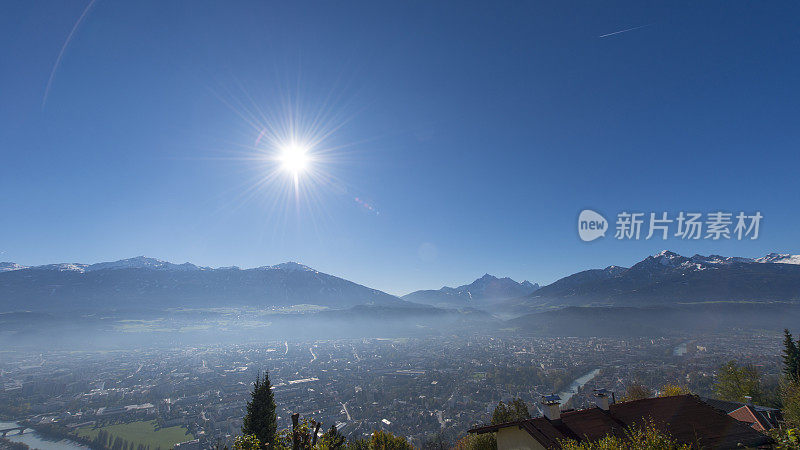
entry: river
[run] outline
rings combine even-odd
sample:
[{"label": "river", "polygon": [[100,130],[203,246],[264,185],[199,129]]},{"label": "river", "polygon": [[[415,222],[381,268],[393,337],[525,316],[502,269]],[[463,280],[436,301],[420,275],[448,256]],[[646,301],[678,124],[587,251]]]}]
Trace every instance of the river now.
[{"label": "river", "polygon": [[[87,449],[89,448],[68,439],[56,440],[45,437],[30,429],[26,429],[24,434],[9,434],[5,438],[11,441],[24,443],[33,449],[50,450],[66,450]],[[18,422],[12,422],[0,421],[0,429],[5,429],[19,426]]]},{"label": "river", "polygon": [[561,403],[562,405],[566,404],[569,399],[582,387],[591,380],[600,372],[599,367],[573,381],[569,387],[564,391],[563,391],[558,394],[561,399]]}]

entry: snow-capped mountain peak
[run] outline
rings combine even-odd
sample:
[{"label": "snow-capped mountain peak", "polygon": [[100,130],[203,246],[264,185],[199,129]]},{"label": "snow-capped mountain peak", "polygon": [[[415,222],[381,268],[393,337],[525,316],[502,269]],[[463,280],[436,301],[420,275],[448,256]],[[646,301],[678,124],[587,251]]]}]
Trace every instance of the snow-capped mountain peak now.
[{"label": "snow-capped mountain peak", "polygon": [[18,270],[25,269],[28,267],[12,262],[0,262],[0,272],[4,272]]},{"label": "snow-capped mountain peak", "polygon": [[755,262],[764,263],[796,264],[800,264],[800,255],[785,254],[773,253],[769,253],[769,254],[755,260]]},{"label": "snow-capped mountain peak", "polygon": [[619,275],[623,272],[629,268],[613,265],[610,265],[602,270],[613,276]]},{"label": "snow-capped mountain peak", "polygon": [[297,271],[316,272],[316,270],[302,264],[292,261],[287,262],[269,266],[264,266],[260,269],[271,270]]},{"label": "snow-capped mountain peak", "polygon": [[664,269],[678,269],[684,271],[693,271],[713,269],[718,269],[722,267],[737,264],[757,264],[761,263],[770,264],[796,264],[800,265],[800,255],[771,253],[763,257],[754,259],[752,258],[729,256],[724,256],[713,254],[706,256],[698,254],[688,258],[671,251],[664,250],[636,264],[634,267],[641,270],[649,270],[655,267],[661,267]]},{"label": "snow-capped mountain peak", "polygon": [[646,259],[642,263],[651,261],[666,267],[675,267],[680,265],[687,259],[678,254],[668,250],[664,250]]}]

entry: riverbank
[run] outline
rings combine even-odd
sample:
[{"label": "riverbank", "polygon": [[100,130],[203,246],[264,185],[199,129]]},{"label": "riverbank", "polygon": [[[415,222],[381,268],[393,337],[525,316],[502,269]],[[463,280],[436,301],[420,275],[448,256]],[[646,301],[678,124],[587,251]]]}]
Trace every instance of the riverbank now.
[{"label": "riverbank", "polygon": [[558,394],[561,399],[561,404],[563,405],[567,403],[584,385],[596,377],[600,373],[600,369],[596,368],[573,381],[571,385],[564,391],[563,391]]},{"label": "riverbank", "polygon": [[[11,434],[6,436],[6,439],[11,442],[24,444],[32,448],[44,450],[76,450],[80,449],[87,450],[90,448],[67,438],[57,437],[50,437],[45,433],[25,425],[26,427],[23,434]],[[24,421],[0,421],[0,429],[13,428],[23,426]]]}]

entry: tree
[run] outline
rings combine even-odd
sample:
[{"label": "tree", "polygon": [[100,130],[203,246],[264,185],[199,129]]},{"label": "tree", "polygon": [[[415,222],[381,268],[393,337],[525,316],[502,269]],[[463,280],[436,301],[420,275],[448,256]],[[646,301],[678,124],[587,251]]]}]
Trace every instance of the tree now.
[{"label": "tree", "polygon": [[646,421],[643,423],[626,429],[623,437],[608,435],[596,441],[588,441],[580,442],[573,440],[562,440],[560,443],[561,448],[565,450],[615,450],[619,449],[626,450],[690,450],[692,446],[685,444],[680,444],[668,433],[661,430],[651,421]]},{"label": "tree", "polygon": [[252,435],[237,436],[233,445],[233,450],[258,450],[262,448],[262,444],[256,436]]},{"label": "tree", "polygon": [[[523,399],[517,398],[507,404],[501,401],[495,408],[492,415],[491,424],[493,425],[530,419],[531,415]],[[453,450],[493,450],[497,448],[496,438],[494,433],[485,433],[483,434],[469,434],[458,441]]]},{"label": "tree", "polygon": [[785,382],[781,389],[781,398],[783,406],[782,411],[785,422],[790,425],[796,427],[800,427],[800,382],[791,381]]},{"label": "tree", "polygon": [[767,434],[775,440],[775,448],[780,449],[795,450],[800,449],[800,429],[794,428],[775,428],[768,431]]},{"label": "tree", "polygon": [[719,368],[716,382],[714,386],[714,391],[719,399],[730,401],[744,402],[746,395],[757,401],[761,398],[760,376],[757,369],[752,365],[739,365],[734,361],[730,361]]},{"label": "tree", "polygon": [[348,450],[371,450],[370,441],[363,439],[357,439],[351,441],[347,443],[346,448]]},{"label": "tree", "polygon": [[497,450],[497,445],[494,433],[485,433],[483,434],[469,434],[457,442],[453,449],[454,450]]},{"label": "tree", "polygon": [[337,429],[335,425],[332,425],[330,429],[325,433],[321,436],[320,442],[324,448],[334,450],[339,449],[344,447],[346,443],[346,439]]},{"label": "tree", "polygon": [[800,382],[800,340],[796,343],[794,342],[793,337],[789,330],[785,328],[784,333],[784,347],[783,354],[784,366],[783,371],[789,381]]},{"label": "tree", "polygon": [[438,431],[438,433],[428,436],[421,446],[422,450],[450,450],[450,446],[442,433]]},{"label": "tree", "polygon": [[501,401],[494,410],[491,421],[492,425],[529,419],[532,418],[525,402],[521,399],[517,398],[506,404]]},{"label": "tree", "polygon": [[652,396],[652,392],[646,386],[639,384],[632,384],[627,387],[626,392],[620,400],[620,401],[625,402],[639,400],[649,398]]},{"label": "tree", "polygon": [[268,372],[265,372],[263,379],[258,373],[251,394],[251,400],[247,402],[246,410],[246,414],[243,420],[242,433],[246,435],[253,435],[260,443],[265,448],[275,443],[276,439],[277,429],[276,406],[271,388]]},{"label": "tree", "polygon": [[663,385],[660,390],[659,397],[667,397],[688,394],[692,393],[688,388],[684,386],[671,384]]},{"label": "tree", "polygon": [[327,449],[329,447],[318,447],[316,436],[322,424],[306,418],[300,420],[298,413],[292,416],[293,425],[291,429],[284,429],[279,432],[273,447],[277,449],[290,449],[311,450],[317,448]]},{"label": "tree", "polygon": [[369,450],[414,450],[414,448],[403,436],[396,436],[388,432],[380,430],[373,433],[369,441]]}]

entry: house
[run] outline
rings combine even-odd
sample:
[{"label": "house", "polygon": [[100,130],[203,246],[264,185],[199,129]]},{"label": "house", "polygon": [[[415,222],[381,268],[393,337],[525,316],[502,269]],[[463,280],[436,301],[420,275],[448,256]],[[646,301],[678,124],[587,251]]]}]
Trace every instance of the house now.
[{"label": "house", "polygon": [[556,396],[543,397],[542,402],[544,417],[475,428],[468,431],[479,434],[491,432],[496,433],[498,450],[559,449],[561,440],[594,441],[608,435],[623,436],[626,428],[649,419],[679,442],[704,448],[721,449],[770,447],[772,439],[722,411],[704,402],[697,396],[687,395],[653,398],[610,404],[606,390],[600,390],[597,394],[597,407],[574,411],[560,411],[560,399]]},{"label": "house", "polygon": [[759,431],[766,431],[779,427],[783,419],[780,409],[755,405],[748,401],[747,403],[726,401],[706,398],[701,398],[704,402],[726,413],[730,416],[738,420],[748,423],[753,428]]}]

